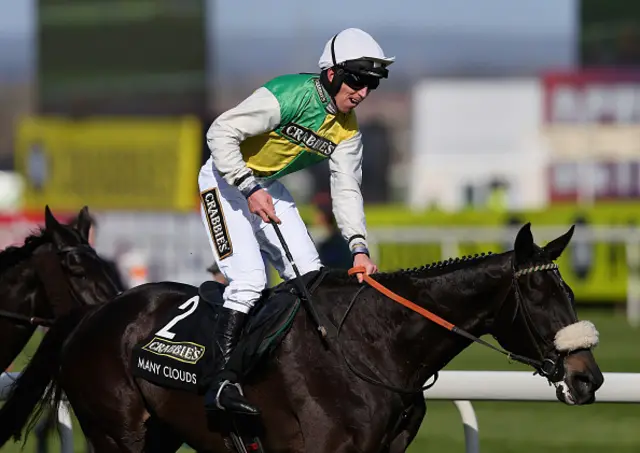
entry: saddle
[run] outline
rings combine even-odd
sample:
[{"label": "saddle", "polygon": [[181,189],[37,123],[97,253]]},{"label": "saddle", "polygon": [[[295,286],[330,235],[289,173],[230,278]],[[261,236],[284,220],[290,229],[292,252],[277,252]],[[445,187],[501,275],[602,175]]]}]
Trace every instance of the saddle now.
[{"label": "saddle", "polygon": [[[131,360],[133,375],[165,388],[185,390],[193,393],[204,394],[214,378],[213,372],[217,358],[213,349],[214,328],[217,315],[223,304],[224,285],[214,281],[206,281],[188,299],[172,307],[160,328],[133,347]],[[234,354],[241,363],[242,377],[247,377],[276,349],[289,331],[300,308],[301,298],[292,280],[264,290],[260,298],[250,312]],[[326,268],[301,276],[311,295],[327,273]]]}]

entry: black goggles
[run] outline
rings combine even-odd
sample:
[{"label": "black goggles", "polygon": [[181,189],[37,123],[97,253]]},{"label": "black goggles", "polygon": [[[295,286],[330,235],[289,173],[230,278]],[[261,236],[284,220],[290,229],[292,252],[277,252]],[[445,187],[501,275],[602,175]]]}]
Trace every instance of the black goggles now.
[{"label": "black goggles", "polygon": [[378,87],[380,82],[379,78],[371,76],[367,76],[345,72],[344,79],[343,78],[344,83],[352,89],[358,91],[364,88],[368,88],[370,90],[374,90]]},{"label": "black goggles", "polygon": [[344,72],[344,83],[354,90],[360,90],[366,87],[370,90],[375,90],[379,85],[381,78],[388,78],[388,70],[387,68],[368,60],[352,60],[342,64]]}]

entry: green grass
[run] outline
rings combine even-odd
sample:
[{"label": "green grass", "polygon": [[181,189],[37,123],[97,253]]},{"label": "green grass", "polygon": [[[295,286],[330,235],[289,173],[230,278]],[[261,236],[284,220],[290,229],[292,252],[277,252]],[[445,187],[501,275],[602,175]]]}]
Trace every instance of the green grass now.
[{"label": "green grass", "polygon": [[[475,402],[474,406],[479,422],[481,451],[495,453],[546,453],[555,452],[598,453],[640,453],[640,406],[636,405],[597,403],[587,407],[570,407],[557,403]],[[591,319],[600,331],[601,343],[595,351],[595,356],[604,372],[640,372],[640,329],[634,330],[628,326],[622,313],[592,311],[580,310],[580,319]],[[428,402],[428,412],[420,432],[408,451],[412,453],[439,452],[464,452],[464,433],[458,413],[453,403],[446,401]],[[504,357],[485,348],[474,345],[454,360],[446,370],[529,370],[522,365],[509,363]],[[16,370],[21,368],[37,345],[38,338],[34,338],[16,364]],[[79,428],[75,425],[76,431],[75,452],[84,452],[84,445]],[[21,444],[5,445],[1,452],[12,453],[21,451]],[[35,452],[35,439],[31,436],[22,452]],[[50,452],[58,452],[57,435],[52,435]],[[183,447],[184,452],[191,451]]]}]

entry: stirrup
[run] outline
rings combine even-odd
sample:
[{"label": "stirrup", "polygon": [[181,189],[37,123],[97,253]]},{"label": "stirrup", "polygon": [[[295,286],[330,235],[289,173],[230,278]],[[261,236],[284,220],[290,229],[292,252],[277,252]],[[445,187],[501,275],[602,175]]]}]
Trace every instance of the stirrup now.
[{"label": "stirrup", "polygon": [[244,397],[244,394],[241,385],[238,383],[232,383],[232,382],[228,380],[224,380],[221,384],[216,395],[215,402],[216,400],[216,405],[219,409],[223,410],[227,410],[227,408],[226,408],[220,404],[220,396],[225,386],[230,385],[235,386],[238,390],[240,394],[240,395]]}]

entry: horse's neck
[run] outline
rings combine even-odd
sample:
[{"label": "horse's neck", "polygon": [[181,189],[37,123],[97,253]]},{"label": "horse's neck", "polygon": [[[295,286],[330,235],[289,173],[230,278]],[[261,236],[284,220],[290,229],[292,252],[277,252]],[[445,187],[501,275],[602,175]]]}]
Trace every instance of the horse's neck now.
[{"label": "horse's neck", "polygon": [[[430,376],[443,367],[471,343],[466,339],[388,299],[380,297],[375,305],[375,313],[370,313],[368,324],[382,336],[378,341],[383,346],[378,348],[378,354],[387,355],[385,361],[396,364],[396,378],[404,381],[406,385],[421,385]],[[397,293],[429,310],[444,319],[477,336],[487,333],[488,322],[499,305],[508,293],[511,283],[510,268],[501,261],[492,265],[491,271],[479,272],[471,268],[458,270],[453,273],[434,277],[415,275],[398,285]]]}]

